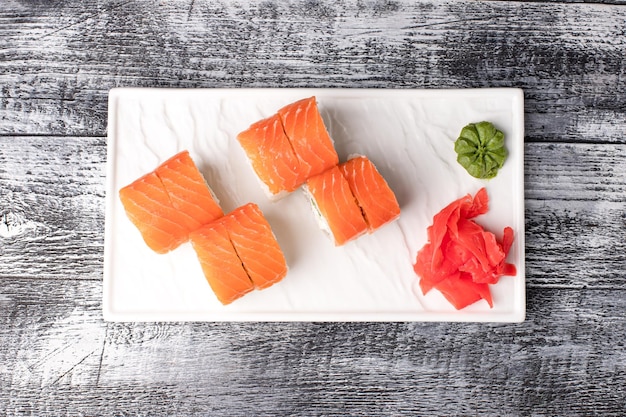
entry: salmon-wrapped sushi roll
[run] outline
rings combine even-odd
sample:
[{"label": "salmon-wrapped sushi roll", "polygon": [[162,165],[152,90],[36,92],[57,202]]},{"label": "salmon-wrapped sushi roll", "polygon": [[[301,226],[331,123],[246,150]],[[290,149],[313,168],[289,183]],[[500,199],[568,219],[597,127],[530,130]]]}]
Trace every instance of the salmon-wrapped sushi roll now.
[{"label": "salmon-wrapped sushi roll", "polygon": [[342,164],[339,167],[350,188],[358,204],[361,209],[370,232],[374,231],[380,227],[398,218],[400,214],[400,208],[394,193],[391,189],[386,181],[378,171],[372,162],[366,156],[359,156],[353,158]]},{"label": "salmon-wrapped sushi roll", "polygon": [[315,97],[310,97],[285,106],[272,116],[254,123],[246,130],[238,134],[237,139],[244,150],[257,176],[263,184],[269,197],[273,200],[279,199],[302,185],[311,177],[321,173],[338,164],[338,156],[318,109]]},{"label": "salmon-wrapped sushi roll", "polygon": [[254,289],[264,289],[276,283],[284,278],[288,270],[284,255],[273,233],[270,225],[257,205],[253,203],[249,203],[190,234],[190,239],[199,259],[205,276],[215,294],[221,303],[228,304]]},{"label": "salmon-wrapped sushi roll", "polygon": [[238,134],[237,139],[244,150],[258,178],[263,185],[267,196],[274,201],[293,191],[301,185],[300,163],[285,133],[279,116],[276,114],[268,118],[255,122],[246,130]]},{"label": "salmon-wrapped sushi roll", "polygon": [[198,229],[190,234],[190,240],[199,260],[203,272],[206,279],[217,298],[222,304],[226,305],[231,303],[254,289],[254,285],[250,279],[231,241],[229,232],[223,221],[217,220]]},{"label": "salmon-wrapped sushi roll", "polygon": [[315,214],[322,229],[327,231],[333,238],[335,245],[340,246],[358,237],[367,231],[367,225],[355,198],[350,189],[349,185],[339,168],[336,166],[309,179],[306,184],[305,190],[308,194]]},{"label": "salmon-wrapped sushi roll", "polygon": [[222,216],[222,211],[217,200],[187,151],[182,151],[164,162],[153,171],[139,178],[119,191],[119,196],[128,217],[138,229],[147,245],[157,253],[165,253],[177,247],[188,240],[188,234],[202,225]]}]

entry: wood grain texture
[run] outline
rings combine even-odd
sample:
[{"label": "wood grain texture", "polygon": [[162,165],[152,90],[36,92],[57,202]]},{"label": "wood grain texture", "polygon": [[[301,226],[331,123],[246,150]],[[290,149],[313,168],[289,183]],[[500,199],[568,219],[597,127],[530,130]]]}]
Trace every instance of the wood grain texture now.
[{"label": "wood grain texture", "polygon": [[49,278],[102,279],[104,214],[104,192],[106,147],[104,138],[13,137],[0,137],[0,242],[0,276]]},{"label": "wood grain texture", "polygon": [[522,87],[526,94],[526,132],[528,140],[555,141],[625,142],[623,127],[626,122],[626,85],[624,57],[626,50],[626,6],[547,3],[431,1],[423,2],[369,1],[221,2],[217,1],[131,2],[92,0],[83,2],[57,1],[48,6],[16,1],[0,3],[0,122],[0,133],[8,134],[104,135],[106,130],[106,99],[109,88],[121,86],[180,87],[369,87],[373,88]]},{"label": "wood grain texture", "polygon": [[[624,1],[580,2],[503,2],[431,0],[420,2],[381,0],[264,2],[200,0],[158,2],[111,0],[0,1],[0,416],[100,415],[369,416],[379,415],[626,416],[626,107],[626,7]],[[419,323],[104,323],[101,315],[107,98],[108,89],[121,86],[164,87],[358,87],[381,88],[522,87],[525,92],[526,145],[525,149],[527,320],[521,324]]]},{"label": "wood grain texture", "polygon": [[[517,325],[429,323],[191,323],[102,324],[99,314],[101,283],[94,281],[42,281],[0,278],[0,305],[8,314],[1,316],[0,339],[5,344],[0,353],[0,415],[79,415],[269,415],[495,415],[621,415],[625,410],[626,359],[625,338],[626,291],[618,290],[584,293],[570,289],[530,289],[528,296],[528,321]],[[593,334],[596,341],[589,344],[589,334]]]},{"label": "wood grain texture", "polygon": [[554,144],[532,143],[526,145],[525,160],[526,234],[526,258],[528,285],[588,288],[626,288],[626,147],[622,145]]}]

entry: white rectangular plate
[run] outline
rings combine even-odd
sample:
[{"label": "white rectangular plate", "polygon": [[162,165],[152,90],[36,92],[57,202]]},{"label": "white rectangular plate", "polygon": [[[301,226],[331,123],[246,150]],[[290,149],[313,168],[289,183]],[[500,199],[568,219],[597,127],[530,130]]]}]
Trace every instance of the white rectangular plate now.
[{"label": "white rectangular plate", "polygon": [[[517,89],[414,90],[330,89],[115,89],[110,92],[109,109],[103,314],[106,320],[117,321],[467,321],[520,322],[525,316],[523,143],[523,93]],[[119,189],[146,173],[177,152],[188,149],[226,212],[250,201],[258,204],[268,219],[285,254],[290,271],[283,281],[267,289],[253,292],[225,307],[212,294],[189,242],[165,256],[153,253],[127,218],[118,198]],[[235,136],[257,120],[272,115],[285,104],[316,95],[319,107],[342,162],[354,153],[369,156],[394,191],[403,211],[399,220],[342,247],[335,247],[319,228],[304,194],[299,190],[276,202],[268,201]],[[492,309],[482,300],[458,312],[434,289],[424,297],[416,287],[418,278],[412,268],[417,252],[426,242],[426,230],[435,214],[450,202],[468,193],[473,194],[485,186],[490,198],[490,211],[475,220],[500,237],[505,226],[513,227],[516,239],[507,260],[517,265],[517,277],[503,277],[498,284],[491,286],[494,304]],[[496,178],[487,181],[472,178],[457,162],[453,144],[464,125],[484,120],[492,121],[505,134],[509,157]]]}]

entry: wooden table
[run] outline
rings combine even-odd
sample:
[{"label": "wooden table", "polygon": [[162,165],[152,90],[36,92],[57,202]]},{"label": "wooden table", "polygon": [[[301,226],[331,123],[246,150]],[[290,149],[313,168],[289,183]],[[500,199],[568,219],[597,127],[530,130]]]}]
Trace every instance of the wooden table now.
[{"label": "wooden table", "polygon": [[[422,1],[349,1],[237,2],[201,0],[164,2],[91,0],[80,2],[57,0],[46,2],[3,0],[0,7],[0,415],[368,415],[526,415],[626,415],[626,5],[621,1],[595,3]],[[105,323],[101,315],[107,98],[109,88],[125,86],[164,87],[313,87],[422,88],[517,87],[525,92],[525,140],[527,320],[519,324],[398,323]]]}]

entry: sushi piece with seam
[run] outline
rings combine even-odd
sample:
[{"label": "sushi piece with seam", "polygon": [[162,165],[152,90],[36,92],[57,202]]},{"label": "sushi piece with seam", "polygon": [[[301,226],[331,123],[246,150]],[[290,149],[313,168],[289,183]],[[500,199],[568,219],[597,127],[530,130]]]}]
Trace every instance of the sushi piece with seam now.
[{"label": "sushi piece with seam", "polygon": [[372,233],[381,227],[397,219],[400,214],[400,208],[395,195],[385,180],[370,160],[363,156],[358,156],[309,179],[304,189],[321,229],[332,237],[336,246],[340,246],[367,233]]},{"label": "sushi piece with seam", "polygon": [[139,231],[144,241],[151,249],[160,254],[169,252],[188,240],[189,233],[200,226],[223,216],[219,203],[187,151],[182,151],[165,161],[151,172],[142,176],[119,190],[119,197],[127,216]]},{"label": "sushi piece with seam", "polygon": [[383,226],[393,221],[399,217],[401,210],[395,195],[387,182],[377,169],[373,162],[365,156],[358,155],[341,164],[339,167],[344,177],[347,181],[368,225],[368,231],[371,233]]},{"label": "sushi piece with seam", "polygon": [[259,207],[253,203],[247,203],[221,218],[191,233],[190,240],[201,264],[204,275],[221,304],[228,304],[241,297],[254,289],[264,289],[280,281],[286,276],[288,269],[284,255],[269,224]]},{"label": "sushi piece with seam", "polygon": [[246,130],[238,134],[237,139],[244,151],[266,195],[272,200],[277,200],[301,186],[300,163],[289,140],[284,131],[281,119],[277,113],[267,118],[255,122]]},{"label": "sushi piece with seam", "polygon": [[325,126],[317,105],[316,97],[312,96],[289,104],[281,108],[271,116],[253,123],[250,127],[237,135],[237,139],[244,150],[257,177],[261,182],[268,198],[274,201],[279,199],[303,185],[310,177],[321,173],[338,164],[338,157],[332,140]]},{"label": "sushi piece with seam", "polygon": [[305,193],[308,197],[321,229],[331,236],[336,246],[340,246],[358,237],[367,232],[368,228],[360,208],[347,182],[337,165],[330,169],[309,179],[304,188]]}]

